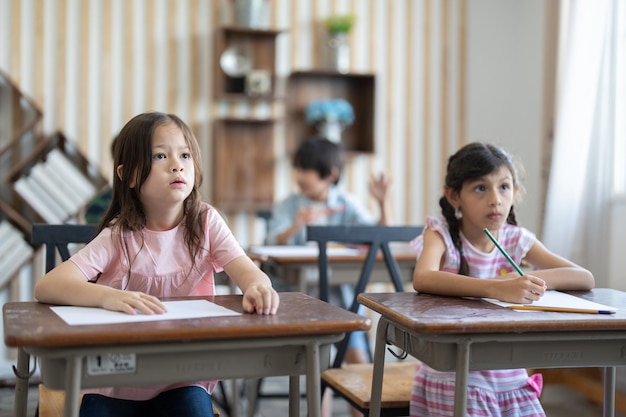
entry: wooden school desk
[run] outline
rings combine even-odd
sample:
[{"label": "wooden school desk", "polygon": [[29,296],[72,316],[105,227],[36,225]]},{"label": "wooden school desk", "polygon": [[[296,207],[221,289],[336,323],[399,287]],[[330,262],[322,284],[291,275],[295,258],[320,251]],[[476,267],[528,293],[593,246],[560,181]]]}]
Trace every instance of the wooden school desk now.
[{"label": "wooden school desk", "polygon": [[604,417],[614,416],[615,382],[615,366],[626,365],[626,293],[610,289],[595,289],[588,292],[570,292],[574,295],[619,309],[615,315],[516,311],[478,300],[411,293],[359,294],[358,299],[361,304],[379,313],[381,317],[377,326],[370,417],[380,417],[380,400],[386,344],[393,345],[440,371],[457,371],[454,416],[465,416],[467,393],[467,376],[469,370],[569,367],[605,367]]},{"label": "wooden school desk", "polygon": [[[247,252],[251,259],[261,263],[265,271],[279,277],[298,291],[306,293],[309,286],[318,286],[318,249],[317,245],[304,247],[292,246],[262,246],[249,248]],[[346,251],[342,248],[328,248],[328,257],[332,272],[331,281],[333,285],[340,284],[356,284],[367,253],[366,249],[360,251],[353,249]],[[411,282],[416,259],[415,249],[404,243],[391,243],[390,247],[399,267],[405,282]],[[381,253],[378,255],[369,283],[377,282],[390,283],[391,281]]]},{"label": "wooden school desk", "polygon": [[[284,375],[290,376],[290,416],[297,416],[299,411],[299,375],[307,375],[306,384],[309,416],[320,416],[320,372],[329,366],[330,345],[342,339],[345,332],[369,329],[371,320],[300,293],[280,293],[281,302],[278,313],[273,316],[246,314],[239,316],[157,321],[109,325],[69,326],[45,304],[34,302],[10,302],[3,305],[4,337],[6,346],[19,348],[17,370],[20,375],[29,375],[29,355],[37,356],[41,364],[41,376],[44,384],[53,389],[65,389],[65,416],[78,416],[79,388],[157,384],[211,379],[250,378]],[[89,375],[88,357],[94,358],[103,353],[136,354],[136,365],[133,373]],[[16,416],[25,416],[28,391],[28,378],[18,378],[15,402]],[[206,296],[207,300],[235,311],[242,312],[242,295]]]}]

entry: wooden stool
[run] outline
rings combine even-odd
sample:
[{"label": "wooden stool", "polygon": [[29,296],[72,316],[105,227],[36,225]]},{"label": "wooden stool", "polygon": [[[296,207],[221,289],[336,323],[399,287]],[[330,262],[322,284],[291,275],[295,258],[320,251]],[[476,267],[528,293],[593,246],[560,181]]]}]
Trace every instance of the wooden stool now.
[{"label": "wooden stool", "polygon": [[[370,406],[373,369],[373,364],[346,364],[339,368],[330,368],[322,373],[322,380],[332,389],[339,392],[352,403],[352,405],[368,414]],[[381,409],[381,415],[389,414],[385,409],[395,409],[398,413],[390,412],[396,415],[408,415],[412,385],[415,374],[416,362],[407,362],[395,363],[385,363],[384,370]]]},{"label": "wooden stool", "polygon": [[[60,390],[50,390],[42,384],[39,384],[39,417],[63,417],[64,403],[64,392]],[[213,404],[213,411],[216,417],[220,416],[218,409]]]}]

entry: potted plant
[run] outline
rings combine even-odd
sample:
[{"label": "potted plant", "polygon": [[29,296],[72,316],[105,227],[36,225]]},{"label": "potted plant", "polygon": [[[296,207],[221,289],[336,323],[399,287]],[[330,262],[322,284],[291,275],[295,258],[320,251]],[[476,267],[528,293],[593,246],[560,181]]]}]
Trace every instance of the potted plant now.
[{"label": "potted plant", "polygon": [[332,15],[324,19],[324,23],[329,33],[333,34],[337,34],[341,33],[345,34],[349,33],[354,23],[354,15],[350,14],[345,14],[343,15]]},{"label": "potted plant", "polygon": [[352,105],[344,99],[326,99],[324,100],[314,100],[309,103],[305,110],[305,118],[308,123],[316,127],[320,135],[334,142],[340,142],[341,138],[341,134],[343,130],[354,122],[354,113]]},{"label": "potted plant", "polygon": [[344,73],[349,71],[350,63],[350,47],[348,41],[348,35],[354,24],[354,15],[350,14],[339,14],[326,17],[323,22],[329,34],[328,47],[328,63],[330,67]]}]

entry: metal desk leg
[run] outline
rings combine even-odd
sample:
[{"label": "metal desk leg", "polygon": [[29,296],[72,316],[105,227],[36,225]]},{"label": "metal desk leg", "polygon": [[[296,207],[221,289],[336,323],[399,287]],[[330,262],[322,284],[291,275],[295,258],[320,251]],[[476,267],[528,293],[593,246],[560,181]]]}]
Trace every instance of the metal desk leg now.
[{"label": "metal desk leg", "polygon": [[65,392],[64,415],[66,417],[78,417],[79,413],[79,394],[81,382],[82,364],[83,357],[79,356],[75,356],[68,360],[65,379]]},{"label": "metal desk leg", "polygon": [[21,348],[17,348],[17,365],[14,372],[15,372],[16,379],[14,403],[14,416],[19,417],[26,417],[27,413],[28,391],[30,372],[29,368],[30,360],[30,356]]},{"label": "metal desk leg", "polygon": [[[223,396],[224,400],[228,413],[229,417],[238,417],[240,412],[239,409],[239,400],[238,379],[230,379],[231,392],[230,399],[230,405],[228,399],[228,394],[224,389]],[[248,382],[244,380],[242,382],[244,385]],[[248,401],[248,405],[252,402]],[[256,404],[256,402],[253,403]]]},{"label": "metal desk leg", "polygon": [[615,413],[615,393],[616,371],[616,367],[604,367],[604,393],[603,416],[606,417],[614,417]]},{"label": "metal desk leg", "polygon": [[384,368],[387,334],[389,323],[383,316],[379,320],[376,333],[373,367],[373,375],[371,391],[370,408],[369,417],[380,417]]},{"label": "metal desk leg", "polygon": [[315,343],[310,343],[307,347],[307,380],[306,384],[307,392],[307,408],[309,417],[320,417],[321,413],[321,385],[320,358],[319,344]]},{"label": "metal desk leg", "polygon": [[290,375],[289,378],[289,417],[299,417],[300,407],[300,392],[299,375]]},{"label": "metal desk leg", "polygon": [[457,344],[456,371],[455,392],[454,415],[456,417],[465,417],[467,405],[467,389],[469,366],[470,348],[471,340],[464,340]]}]

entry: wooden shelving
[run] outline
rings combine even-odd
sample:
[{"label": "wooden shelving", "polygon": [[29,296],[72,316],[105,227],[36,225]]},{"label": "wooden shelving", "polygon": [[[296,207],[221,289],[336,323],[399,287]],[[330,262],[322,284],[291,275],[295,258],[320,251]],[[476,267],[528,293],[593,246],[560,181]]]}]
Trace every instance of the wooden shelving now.
[{"label": "wooden shelving", "polygon": [[230,211],[241,210],[254,211],[271,208],[274,203],[274,141],[275,119],[247,119],[225,118],[214,121],[213,184],[213,193],[212,204],[224,211]]},{"label": "wooden shelving", "polygon": [[[215,99],[239,100],[245,104],[253,104],[258,100],[284,100],[284,116],[287,127],[286,136],[286,150],[289,157],[303,140],[315,133],[314,127],[306,123],[304,110],[312,100],[338,98],[346,99],[354,108],[355,122],[342,133],[342,142],[347,152],[364,153],[374,153],[375,76],[371,74],[345,74],[330,70],[297,71],[291,74],[287,79],[278,80],[276,74],[276,39],[284,30],[263,30],[234,26],[219,28],[216,33],[216,53],[215,60],[219,63],[224,52],[235,48],[248,71],[260,70],[270,74],[271,86],[266,94],[258,95],[248,94],[245,76],[229,76],[220,65],[215,72]],[[274,152],[275,118],[260,119],[227,117],[214,120],[213,151],[213,193],[211,201],[218,208],[225,211],[257,211],[271,208],[274,203]]]},{"label": "wooden shelving", "polygon": [[[263,30],[237,26],[229,26],[218,29],[216,36],[216,62],[219,64],[223,53],[231,48],[237,48],[247,57],[251,70],[267,71],[270,77],[270,89],[268,93],[260,96],[261,98],[270,99],[274,98],[276,89],[276,38],[283,30]],[[245,84],[245,76],[232,77],[227,75],[219,65],[215,73],[215,93],[220,98],[246,98],[251,96],[246,93]]]},{"label": "wooden shelving", "polygon": [[374,153],[375,76],[371,74],[351,73],[347,74],[329,70],[313,70],[311,71],[298,71],[291,74],[288,79],[287,86],[286,113],[287,123],[287,150],[291,155],[301,142],[310,136],[316,133],[314,127],[308,124],[305,119],[305,109],[312,100],[342,98],[348,101],[354,109],[355,119],[354,123],[346,128],[342,134],[342,142],[345,149],[349,152]]},{"label": "wooden shelving", "polygon": [[[272,117],[271,110],[266,118],[227,117],[214,120],[213,151],[213,192],[211,203],[223,211],[256,211],[271,208],[273,204],[274,188],[274,136],[276,119]],[[260,101],[279,100],[276,73],[276,40],[282,30],[266,29],[258,29],[236,26],[227,26],[216,30],[216,53],[215,60],[219,63],[225,51],[236,49],[248,63],[249,72],[245,75],[234,77],[227,74],[220,65],[215,72],[215,94],[217,99],[242,100],[249,105],[258,105]],[[266,93],[253,93],[246,86],[246,77],[250,75],[250,71],[263,73],[270,85]]]},{"label": "wooden shelving", "polygon": [[[91,164],[65,136],[58,132],[46,138],[38,141],[34,149],[10,169],[6,175],[5,180],[12,189],[11,201],[13,210],[6,213],[22,226],[38,222],[62,223],[76,216],[96,194],[108,184],[107,180],[101,175],[96,167]],[[35,176],[35,170],[39,170],[40,176]],[[30,227],[24,231],[30,235]]]},{"label": "wooden shelving", "polygon": [[23,95],[7,75],[0,71],[0,154],[4,153],[19,141],[25,135],[33,133],[36,126],[41,119],[42,113],[32,100]]}]

